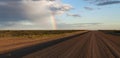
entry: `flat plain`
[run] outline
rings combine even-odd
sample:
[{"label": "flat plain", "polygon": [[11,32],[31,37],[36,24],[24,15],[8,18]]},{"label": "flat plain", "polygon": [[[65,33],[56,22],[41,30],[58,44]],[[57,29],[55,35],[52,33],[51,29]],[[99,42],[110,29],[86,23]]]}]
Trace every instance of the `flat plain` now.
[{"label": "flat plain", "polygon": [[[102,31],[90,31],[83,34],[81,34],[71,37],[63,38],[61,39],[66,39],[66,40],[47,42],[47,46],[48,47],[43,47],[46,46],[46,44],[45,44],[34,46],[28,47],[32,49],[22,49],[18,51],[15,51],[11,53],[1,55],[1,57],[12,58],[120,58],[120,37],[119,35],[115,35],[114,33],[114,36],[112,32],[112,34],[110,33],[106,33]],[[28,52],[31,51],[33,52]],[[32,51],[33,50],[35,51]]]}]

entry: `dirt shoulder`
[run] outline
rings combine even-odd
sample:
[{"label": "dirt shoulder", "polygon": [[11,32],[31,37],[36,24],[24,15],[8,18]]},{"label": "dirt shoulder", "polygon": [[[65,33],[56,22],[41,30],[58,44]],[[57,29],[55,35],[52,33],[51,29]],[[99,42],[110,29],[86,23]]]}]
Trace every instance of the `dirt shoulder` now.
[{"label": "dirt shoulder", "polygon": [[77,34],[88,32],[89,31],[82,31],[78,32],[68,33],[56,35],[51,36],[53,35],[46,36],[48,37],[38,38],[33,39],[25,38],[20,38],[14,39],[10,38],[0,39],[0,44],[1,42],[0,47],[0,54],[2,54],[12,51],[26,47],[31,46],[42,43],[50,41],[55,40],[62,38],[71,36]]}]

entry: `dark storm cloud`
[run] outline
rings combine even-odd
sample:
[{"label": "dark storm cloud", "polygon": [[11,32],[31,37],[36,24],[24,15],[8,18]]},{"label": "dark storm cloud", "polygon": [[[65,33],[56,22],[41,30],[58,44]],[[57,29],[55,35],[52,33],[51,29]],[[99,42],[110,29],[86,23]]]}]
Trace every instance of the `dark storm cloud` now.
[{"label": "dark storm cloud", "polygon": [[67,11],[68,11],[73,8],[72,7],[72,6],[68,4],[61,3],[61,4],[55,0],[0,0],[0,29],[5,29],[7,28],[12,29],[10,28],[14,29],[18,29],[22,27],[22,29],[29,28],[27,27],[32,28],[31,25],[35,27],[34,28],[50,29],[54,27],[52,25],[51,22],[53,16],[52,12],[53,13],[56,15],[64,13]]},{"label": "dark storm cloud", "polygon": [[120,2],[120,1],[106,1],[108,2],[99,3],[96,5],[100,6],[113,4],[119,4]]},{"label": "dark storm cloud", "polygon": [[4,2],[11,1],[23,1],[21,0],[0,0],[0,2]]},{"label": "dark storm cloud", "polygon": [[[0,0],[1,1],[23,1],[21,0]],[[30,0],[33,1],[42,1],[40,0]],[[45,0],[48,1],[56,1],[54,0]]]},{"label": "dark storm cloud", "polygon": [[[27,14],[26,14],[26,9],[25,11],[26,6],[30,7],[35,7],[39,5],[40,4],[36,5],[35,3],[35,6],[31,5],[33,4],[31,3],[32,4],[28,3],[25,4],[21,2],[15,2],[15,1],[23,1],[23,0],[0,0],[0,15],[0,22],[7,21],[17,21],[21,20],[32,19],[39,17],[40,18],[48,16],[49,15],[44,15],[42,14],[41,16],[41,13],[39,13],[33,16],[28,16],[31,18],[28,18]],[[62,5],[62,6],[58,4],[55,2],[53,3],[51,4],[53,5],[48,5],[51,7],[47,9],[49,9],[49,10],[56,14],[63,13],[66,11],[68,11],[73,7],[67,4]],[[34,1],[42,1],[40,0],[31,0]],[[29,0],[24,0],[26,1],[31,1]],[[48,1],[52,1],[50,0],[45,0]],[[37,10],[33,10],[33,12],[35,11]],[[14,1],[14,2],[12,2],[9,1]],[[28,12],[30,9],[27,10]],[[1,1],[5,1],[3,2],[1,2]],[[44,3],[47,4],[47,3],[48,2]],[[56,6],[57,4],[59,6]],[[55,0],[51,0],[53,1]],[[6,2],[8,1],[10,2]],[[54,5],[55,3],[56,5]],[[29,5],[26,5],[27,4]]]},{"label": "dark storm cloud", "polygon": [[[23,20],[33,19],[34,18],[34,19],[38,17],[41,17],[42,18],[42,17],[46,17],[47,15],[44,15],[42,14],[42,15],[41,14],[32,15],[30,18],[28,17],[25,9],[26,7],[25,6],[27,6],[27,5],[25,5],[24,3],[21,3],[21,2],[16,2],[16,1],[23,1],[23,0],[0,0],[0,22],[3,22],[6,23],[10,21],[10,22],[12,21],[15,22],[15,21],[22,21]],[[32,2],[30,6],[32,6]],[[12,1],[14,1],[13,3]],[[30,4],[29,2],[28,4]],[[29,11],[28,9],[27,11]],[[8,1],[10,1],[8,2]],[[26,3],[27,4],[27,3]],[[36,6],[36,5],[35,5]],[[37,8],[36,8],[37,9]]]},{"label": "dark storm cloud", "polygon": [[[20,6],[17,4],[13,5],[0,5],[0,22],[3,21],[19,21],[17,20],[25,18],[25,16],[22,11],[21,6]],[[20,19],[15,19],[18,18]],[[17,14],[17,15],[16,16],[16,14]]]}]

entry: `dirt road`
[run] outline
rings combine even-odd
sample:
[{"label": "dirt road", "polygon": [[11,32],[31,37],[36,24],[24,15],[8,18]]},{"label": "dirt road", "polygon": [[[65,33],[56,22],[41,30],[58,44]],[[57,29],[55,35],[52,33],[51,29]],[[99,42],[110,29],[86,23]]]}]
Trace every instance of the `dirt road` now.
[{"label": "dirt road", "polygon": [[78,36],[75,37],[65,41],[55,44],[46,48],[40,50],[36,52],[30,53],[26,55],[22,56],[22,58],[120,58],[120,36],[116,36],[108,34],[105,34],[101,32],[97,31],[92,31],[90,32],[89,32],[85,34]]}]

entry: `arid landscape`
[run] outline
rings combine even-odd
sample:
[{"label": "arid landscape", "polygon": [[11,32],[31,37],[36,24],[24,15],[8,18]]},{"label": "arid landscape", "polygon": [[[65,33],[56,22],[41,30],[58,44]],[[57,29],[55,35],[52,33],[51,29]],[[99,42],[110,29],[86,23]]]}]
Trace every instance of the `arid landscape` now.
[{"label": "arid landscape", "polygon": [[58,30],[54,31],[50,30],[20,30],[22,31],[18,30],[13,30],[11,31],[0,31],[0,36],[1,34],[0,39],[0,44],[1,42],[0,47],[0,54],[2,54],[9,53],[9,52],[17,50],[23,48],[30,46],[31,46],[47,42],[61,39],[62,38],[63,38],[75,35],[80,33],[80,34],[88,31],[73,30]]},{"label": "arid landscape", "polygon": [[0,0],[0,58],[120,58],[120,0]]},{"label": "arid landscape", "polygon": [[[10,38],[6,37],[1,37],[0,42],[0,58],[119,58],[120,56],[120,35],[119,31],[109,30],[91,31],[82,31],[78,30],[74,31],[65,30],[63,31],[24,31],[24,32],[22,31],[22,34],[21,36],[21,32],[21,31],[1,31],[1,35],[3,35],[9,33],[9,34]],[[27,37],[34,33],[35,33],[37,34],[33,36],[38,36],[38,39],[37,37],[33,38],[31,35],[31,37]],[[16,39],[16,36],[12,36],[12,38],[10,35],[14,34],[15,33],[20,34],[19,36],[18,34]],[[42,35],[47,34],[44,36],[40,35],[40,36],[37,35],[41,33],[44,34]],[[24,37],[23,34],[25,34],[27,35],[23,38]],[[30,34],[26,34],[26,33],[32,33]],[[53,36],[56,34],[58,36]],[[23,37],[22,38],[20,37],[23,36]],[[20,32],[20,33],[16,33],[19,32]],[[37,33],[35,32],[39,32]],[[48,33],[50,32],[50,34]],[[5,33],[2,33],[3,32]]]}]

